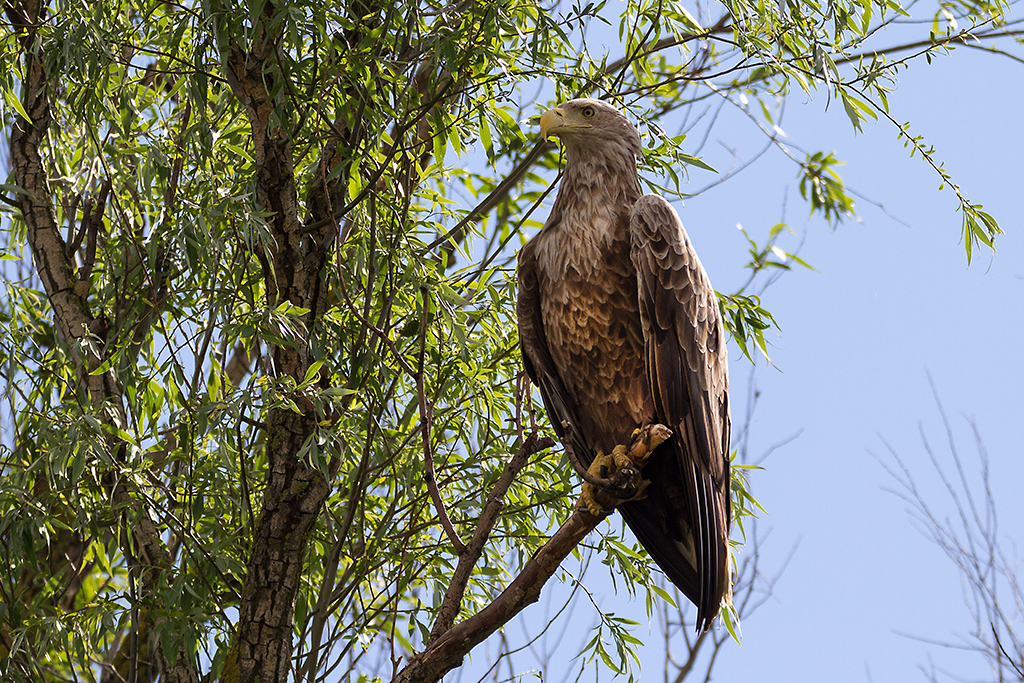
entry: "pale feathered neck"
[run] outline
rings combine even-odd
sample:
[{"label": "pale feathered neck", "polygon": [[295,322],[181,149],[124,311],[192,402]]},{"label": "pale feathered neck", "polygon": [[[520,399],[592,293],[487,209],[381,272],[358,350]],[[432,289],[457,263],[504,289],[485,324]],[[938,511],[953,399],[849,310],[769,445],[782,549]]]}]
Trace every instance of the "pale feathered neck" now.
[{"label": "pale feathered neck", "polygon": [[[595,202],[609,202],[621,206],[628,212],[632,205],[641,195],[637,172],[637,156],[639,152],[639,140],[634,131],[632,135],[610,137],[564,136],[566,159],[565,168],[554,210],[565,209],[567,205],[581,201],[591,204]],[[577,211],[585,207],[576,206]]]}]

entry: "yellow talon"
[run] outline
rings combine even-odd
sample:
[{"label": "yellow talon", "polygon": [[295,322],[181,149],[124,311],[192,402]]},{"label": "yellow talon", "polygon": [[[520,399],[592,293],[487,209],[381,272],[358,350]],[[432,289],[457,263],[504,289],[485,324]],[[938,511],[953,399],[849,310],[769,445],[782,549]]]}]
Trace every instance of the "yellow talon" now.
[{"label": "yellow talon", "polygon": [[596,487],[587,481],[583,483],[581,496],[576,506],[586,509],[595,516],[602,517],[610,514],[619,503],[642,498],[650,481],[641,479],[636,475],[646,462],[651,452],[672,435],[671,429],[659,424],[654,424],[633,431],[628,445],[617,445],[610,454],[598,453],[589,467],[588,472],[592,477],[610,481],[617,472],[627,467],[633,468],[634,472],[625,481],[617,482],[611,485],[631,487],[635,485],[635,493],[628,498],[618,498],[614,493]]},{"label": "yellow talon", "polygon": [[[607,509],[595,499],[595,487],[588,482],[583,482],[580,503],[596,516],[603,516],[610,514],[611,510]],[[592,462],[588,469],[588,473],[604,480],[611,476],[615,463],[613,456],[604,454],[599,452]]]},{"label": "yellow talon", "polygon": [[608,515],[611,511],[605,509],[597,501],[594,497],[595,487],[588,482],[584,482],[582,488],[581,496],[576,507],[582,507],[587,509],[590,513],[596,517],[602,517]]},{"label": "yellow talon", "polygon": [[625,445],[617,445],[612,452],[612,458],[616,471],[626,466],[635,464]]}]

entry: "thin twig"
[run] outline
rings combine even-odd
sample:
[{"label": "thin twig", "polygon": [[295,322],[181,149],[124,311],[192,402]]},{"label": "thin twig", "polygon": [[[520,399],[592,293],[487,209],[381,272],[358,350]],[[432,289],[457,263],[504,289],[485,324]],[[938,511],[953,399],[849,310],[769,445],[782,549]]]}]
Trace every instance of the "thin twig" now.
[{"label": "thin twig", "polygon": [[1015,671],[1024,681],[1024,672],[1014,661],[1001,642],[999,635],[994,623],[989,622],[997,646],[999,650],[1007,659],[1010,665]]},{"label": "thin twig", "polygon": [[459,536],[447,512],[438,488],[434,466],[432,446],[432,404],[427,401],[424,383],[425,340],[428,326],[429,308],[429,290],[425,287],[421,287],[422,302],[419,349],[415,378],[417,389],[423,446],[426,485],[441,526],[459,556],[466,552],[466,546]]},{"label": "thin twig", "polygon": [[586,482],[603,490],[608,490],[611,485],[610,481],[591,474],[578,457],[568,440],[564,444],[564,450],[569,461],[570,461],[578,475]]}]

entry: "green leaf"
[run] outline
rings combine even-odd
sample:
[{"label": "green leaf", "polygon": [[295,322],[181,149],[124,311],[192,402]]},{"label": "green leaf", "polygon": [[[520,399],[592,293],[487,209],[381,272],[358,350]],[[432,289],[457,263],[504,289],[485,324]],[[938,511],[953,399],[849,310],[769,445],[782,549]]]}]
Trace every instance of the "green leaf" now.
[{"label": "green leaf", "polygon": [[324,360],[317,360],[310,364],[309,368],[306,370],[302,384],[303,386],[312,384],[319,380],[319,373],[324,364]]},{"label": "green leaf", "polygon": [[667,603],[673,608],[678,609],[675,601],[672,595],[659,586],[651,584],[650,589],[660,598]]},{"label": "green leaf", "polygon": [[716,169],[701,159],[691,155],[680,153],[679,156],[680,160],[688,165],[703,169],[717,174],[719,172]]},{"label": "green leaf", "polygon": [[24,107],[21,101],[10,88],[5,87],[3,90],[5,101],[27,122],[31,123],[32,121]]}]

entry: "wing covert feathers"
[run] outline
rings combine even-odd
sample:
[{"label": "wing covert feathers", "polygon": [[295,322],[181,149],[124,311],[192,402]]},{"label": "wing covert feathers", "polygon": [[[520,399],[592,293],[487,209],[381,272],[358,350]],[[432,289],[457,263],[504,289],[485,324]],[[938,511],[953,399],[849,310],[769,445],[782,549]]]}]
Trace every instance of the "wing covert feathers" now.
[{"label": "wing covert feathers", "polygon": [[563,444],[568,439],[578,457],[582,457],[589,464],[593,457],[578,430],[578,410],[576,398],[566,389],[550,352],[544,327],[536,267],[535,249],[537,242],[526,243],[519,253],[517,275],[518,282],[517,315],[521,353],[527,375],[539,389],[551,423]]},{"label": "wing covert feathers", "polygon": [[658,420],[671,427],[676,435],[667,445],[678,462],[692,537],[697,586],[688,586],[674,575],[671,565],[662,567],[698,607],[698,629],[708,628],[731,590],[731,570],[728,542],[730,521],[729,460],[730,419],[727,394],[728,386],[725,339],[717,297],[673,207],[661,197],[649,195],[638,200],[631,213],[630,228],[633,261],[636,267],[641,321],[645,339],[646,368]]}]

